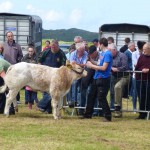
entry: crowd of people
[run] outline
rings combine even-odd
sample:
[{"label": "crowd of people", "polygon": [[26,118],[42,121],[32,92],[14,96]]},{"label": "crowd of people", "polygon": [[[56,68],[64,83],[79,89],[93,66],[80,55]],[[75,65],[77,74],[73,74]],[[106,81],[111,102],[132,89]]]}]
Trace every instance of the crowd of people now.
[{"label": "crowd of people", "polygon": [[[9,66],[20,62],[34,63],[56,68],[65,65],[66,61],[75,62],[86,70],[87,70],[88,74],[87,76],[78,80],[73,83],[69,92],[67,95],[67,102],[70,108],[71,107],[79,106],[78,112],[82,119],[88,119],[93,117],[94,115],[103,116],[103,121],[108,122],[112,121],[112,113],[111,109],[115,111],[115,117],[122,117],[122,98],[126,96],[131,95],[133,103],[133,111],[141,110],[137,119],[144,119],[147,117],[147,113],[142,111],[150,111],[150,44],[143,41],[137,41],[137,49],[135,46],[136,42],[130,41],[130,38],[125,38],[125,45],[118,50],[113,37],[103,38],[99,39],[94,39],[89,47],[87,41],[80,36],[76,36],[74,39],[74,43],[70,46],[68,54],[64,55],[66,54],[59,48],[59,43],[56,39],[51,41],[47,40],[44,47],[39,55],[37,55],[35,50],[34,45],[29,45],[27,49],[27,53],[24,57],[20,45],[15,42],[13,32],[7,32],[6,35],[7,41],[0,45],[0,84],[3,85],[3,79],[7,70]],[[52,113],[51,100],[50,94],[46,92],[42,93],[42,99],[38,101],[37,92],[33,91],[30,87],[26,86],[25,89],[25,104],[28,104],[28,108],[31,109],[33,104],[36,103],[37,110],[44,112],[49,114]],[[0,96],[0,107],[4,107],[6,99],[6,93],[2,93]],[[15,112],[12,103],[10,110],[10,114],[15,114]],[[20,103],[20,92],[15,99]],[[108,102],[107,97],[110,89],[110,103]],[[94,109],[94,107],[99,107],[103,109],[99,111]],[[139,99],[139,108],[137,108],[137,99]],[[140,74],[133,72],[135,71],[141,71]],[[1,112],[0,113],[3,113],[3,109]],[[84,109],[82,108],[87,107]]]},{"label": "crowd of people", "polygon": [[[95,113],[94,107],[101,107],[102,111],[96,113],[96,115],[103,116],[105,121],[111,121],[112,116],[110,109],[116,111],[114,116],[118,118],[122,117],[122,99],[131,96],[133,104],[133,110],[135,114],[139,110],[140,110],[138,119],[144,119],[147,117],[147,113],[142,111],[150,111],[150,104],[149,100],[150,96],[149,90],[150,82],[150,62],[149,64],[150,56],[150,44],[143,41],[137,41],[137,43],[130,41],[130,38],[125,38],[125,45],[118,50],[116,45],[115,45],[113,37],[101,38],[100,40],[96,39],[92,40],[93,44],[87,50],[83,44],[83,38],[77,36],[74,40],[74,47],[76,46],[69,54],[70,57],[66,57],[72,62],[75,62],[85,68],[88,72],[88,76],[79,80],[74,82],[70,91],[67,97],[69,102],[70,107],[79,106],[78,114],[82,116],[81,118],[91,118]],[[108,104],[107,99],[107,95],[110,87],[110,104]],[[137,67],[141,57],[143,57],[142,61],[139,68]],[[138,100],[138,104],[139,108],[137,108],[137,98]],[[146,92],[142,92],[141,87]],[[86,106],[86,109],[80,109]],[[144,47],[147,47],[145,52]],[[142,63],[147,60],[147,63]],[[134,45],[137,44],[137,47]],[[78,40],[75,39],[78,38]]]}]

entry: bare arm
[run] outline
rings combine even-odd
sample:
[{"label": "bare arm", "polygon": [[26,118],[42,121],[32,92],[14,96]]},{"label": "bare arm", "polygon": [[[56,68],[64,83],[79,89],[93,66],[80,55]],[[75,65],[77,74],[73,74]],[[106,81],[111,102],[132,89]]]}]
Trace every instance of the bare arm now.
[{"label": "bare arm", "polygon": [[97,61],[95,61],[92,59],[90,59],[90,62],[95,65],[97,65]]},{"label": "bare arm", "polygon": [[109,63],[104,62],[103,65],[104,66],[99,66],[92,64],[89,60],[86,64],[86,66],[92,69],[97,70],[105,71],[107,68]]},{"label": "bare arm", "polygon": [[148,73],[150,70],[149,68],[143,68],[142,71],[144,73]]},{"label": "bare arm", "polygon": [[5,71],[2,71],[0,74],[0,75],[4,80],[5,74],[6,76]]}]

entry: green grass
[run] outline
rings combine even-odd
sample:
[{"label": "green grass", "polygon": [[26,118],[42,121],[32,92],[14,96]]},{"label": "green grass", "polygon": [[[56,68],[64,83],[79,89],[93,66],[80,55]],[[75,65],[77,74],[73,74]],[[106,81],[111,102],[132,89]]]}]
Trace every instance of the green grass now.
[{"label": "green grass", "polygon": [[[150,133],[149,135],[150,128],[149,121],[143,120],[134,120],[139,114],[127,113],[123,113],[123,118],[117,119],[114,117],[112,123],[102,122],[102,118],[98,117],[94,117],[91,119],[80,119],[76,116],[68,116],[67,114],[63,114],[63,118],[59,120],[54,120],[52,115],[45,114],[38,111],[37,112],[34,105],[33,110],[29,110],[27,106],[24,103],[24,95],[22,90],[21,99],[21,105],[19,105],[19,112],[15,115],[11,116],[7,119],[4,115],[0,115],[0,149],[3,150],[11,149],[14,150],[150,150]],[[41,97],[41,93],[37,96]]]}]

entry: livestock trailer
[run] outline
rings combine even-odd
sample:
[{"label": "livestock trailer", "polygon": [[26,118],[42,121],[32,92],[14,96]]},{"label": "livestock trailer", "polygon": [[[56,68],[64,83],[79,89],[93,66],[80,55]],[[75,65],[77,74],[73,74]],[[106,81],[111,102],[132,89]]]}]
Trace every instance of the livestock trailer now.
[{"label": "livestock trailer", "polygon": [[0,42],[2,42],[6,41],[6,33],[9,31],[13,32],[15,41],[19,44],[20,44],[24,55],[25,54],[27,53],[27,51],[26,49],[29,44],[34,44],[36,49],[37,54],[41,51],[42,47],[42,20],[39,16],[31,15],[18,14],[6,13],[0,13]]},{"label": "livestock trailer", "polygon": [[103,37],[108,38],[110,36],[114,38],[116,46],[117,46],[118,50],[125,44],[124,40],[127,36],[128,37],[132,40],[131,41],[135,42],[136,45],[138,40],[139,40],[143,41],[148,42],[150,41],[150,30],[149,26],[144,25],[130,24],[124,23],[122,24],[106,24],[102,25],[99,29],[99,37],[101,38]]}]

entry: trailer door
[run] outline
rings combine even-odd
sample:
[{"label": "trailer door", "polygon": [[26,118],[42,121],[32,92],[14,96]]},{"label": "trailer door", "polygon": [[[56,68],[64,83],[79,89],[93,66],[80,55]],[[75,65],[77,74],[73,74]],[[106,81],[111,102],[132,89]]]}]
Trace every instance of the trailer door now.
[{"label": "trailer door", "polygon": [[19,44],[20,44],[24,55],[25,54],[27,53],[26,48],[28,45],[28,40],[30,36],[30,24],[29,17],[27,16],[0,16],[0,41],[5,42],[6,40],[6,36],[5,36],[8,31],[9,31],[13,32],[14,36],[14,40]]}]

